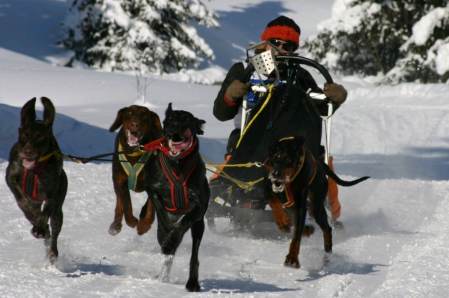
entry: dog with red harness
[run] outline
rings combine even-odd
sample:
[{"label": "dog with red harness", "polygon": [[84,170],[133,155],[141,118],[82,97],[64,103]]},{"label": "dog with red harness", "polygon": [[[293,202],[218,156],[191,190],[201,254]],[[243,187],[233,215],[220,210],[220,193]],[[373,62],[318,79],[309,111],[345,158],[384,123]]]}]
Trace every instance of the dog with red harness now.
[{"label": "dog with red harness", "polygon": [[[304,146],[305,138],[301,136],[292,136],[279,139],[270,146],[268,157],[264,163],[267,171],[266,188],[266,194],[276,223],[280,230],[289,232],[292,221],[285,210],[289,209],[293,211],[293,237],[291,241],[289,251],[285,259],[284,265],[296,268],[300,268],[299,256],[301,240],[305,225],[306,211],[310,208],[313,217],[323,232],[324,250],[329,254],[332,250],[332,229],[328,222],[324,204],[328,189],[327,175],[339,185],[344,186],[352,186],[365,180],[370,177],[362,177],[352,181],[346,181],[341,179],[321,160],[315,159],[312,153]],[[308,207],[308,196],[311,204]]]},{"label": "dog with red harness", "polygon": [[163,124],[163,137],[145,145],[144,150],[156,153],[149,161],[146,170],[145,186],[150,196],[156,211],[158,224],[157,236],[162,252],[165,256],[165,260],[161,275],[162,280],[168,280],[168,278],[174,255],[185,233],[190,229],[192,237],[192,249],[190,262],[189,277],[185,287],[190,291],[200,291],[200,286],[198,280],[198,253],[205,227],[204,222],[204,216],[208,206],[210,193],[206,173],[205,165],[199,154],[199,142],[197,136],[203,134],[202,125],[206,122],[195,117],[189,112],[181,110],[173,110],[170,102],[168,106]]},{"label": "dog with red harness", "polygon": [[[63,157],[53,132],[52,128],[55,116],[55,109],[50,99],[42,96],[41,100],[44,107],[43,120],[36,120],[35,104],[36,98],[29,100],[23,107],[21,111],[21,120],[18,140],[13,146],[10,152],[9,161],[6,171],[6,182],[14,196],[19,207],[23,212],[28,221],[32,224],[31,234],[37,238],[43,238],[48,248],[47,255],[52,264],[58,256],[57,240],[63,224],[63,215],[62,208],[65,198],[68,184],[66,174],[63,168]],[[48,224],[49,219],[51,230]]]}]

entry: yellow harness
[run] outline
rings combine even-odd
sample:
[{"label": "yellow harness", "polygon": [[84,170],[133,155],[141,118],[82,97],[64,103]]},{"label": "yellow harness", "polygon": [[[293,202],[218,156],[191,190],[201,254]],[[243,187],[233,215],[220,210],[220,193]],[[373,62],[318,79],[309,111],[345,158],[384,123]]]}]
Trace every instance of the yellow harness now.
[{"label": "yellow harness", "polygon": [[[118,157],[121,165],[128,177],[128,189],[135,191],[137,184],[138,177],[152,153],[140,150],[136,151],[128,154],[120,153]],[[129,162],[127,157],[140,157],[138,161],[134,165]],[[118,147],[118,151],[121,152],[123,151],[123,147],[119,141]]]}]

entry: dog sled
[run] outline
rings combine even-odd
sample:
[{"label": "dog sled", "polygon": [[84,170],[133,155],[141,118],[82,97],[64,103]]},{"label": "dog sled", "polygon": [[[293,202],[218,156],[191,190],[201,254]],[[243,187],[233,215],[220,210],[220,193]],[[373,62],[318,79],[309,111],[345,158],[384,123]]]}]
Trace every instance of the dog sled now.
[{"label": "dog sled", "polygon": [[[268,147],[276,135],[285,135],[286,125],[279,125],[275,120],[272,124],[269,119],[269,115],[273,110],[269,105],[275,105],[274,101],[267,103],[271,94],[263,94],[269,92],[273,86],[284,83],[287,89],[296,76],[297,72],[304,68],[312,68],[328,83],[333,83],[333,79],[325,67],[313,60],[300,56],[272,56],[267,58],[275,60],[274,69],[259,69],[262,62],[249,58],[249,62],[253,65],[256,74],[262,72],[269,73],[274,70],[277,75],[272,84],[267,84],[261,79],[251,80],[251,90],[245,98],[242,104],[242,121],[240,132],[235,141],[235,149],[224,164],[213,169],[218,173],[210,180],[211,198],[206,218],[210,227],[214,228],[217,218],[227,218],[235,229],[253,232],[262,231],[268,226],[273,227],[273,216],[264,193],[266,174],[263,163],[264,151],[259,149]],[[303,90],[304,94],[299,100],[311,101],[327,109],[326,113],[321,113],[321,118],[324,123],[325,143],[324,161],[328,165],[330,161],[330,155],[331,117],[334,111],[333,105],[323,93],[312,92],[308,90]],[[287,118],[293,120],[295,111],[298,107],[292,103],[288,103],[283,109],[291,112]],[[277,66],[281,64],[287,72],[287,79],[281,83]],[[259,102],[254,102],[254,95],[261,94],[266,96]],[[271,127],[271,136],[267,136],[266,130],[267,122]],[[291,127],[292,133],[296,127]],[[287,213],[291,213],[287,207]]]}]

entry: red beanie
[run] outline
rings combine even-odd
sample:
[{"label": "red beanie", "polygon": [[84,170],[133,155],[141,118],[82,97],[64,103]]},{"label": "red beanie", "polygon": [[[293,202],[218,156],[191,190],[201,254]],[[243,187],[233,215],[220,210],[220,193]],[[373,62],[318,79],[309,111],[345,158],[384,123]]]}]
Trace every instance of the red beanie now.
[{"label": "red beanie", "polygon": [[271,39],[278,39],[295,43],[297,45],[299,45],[300,34],[301,32],[300,28],[293,20],[285,16],[281,16],[269,22],[264,30],[261,35],[261,40],[264,41]]}]

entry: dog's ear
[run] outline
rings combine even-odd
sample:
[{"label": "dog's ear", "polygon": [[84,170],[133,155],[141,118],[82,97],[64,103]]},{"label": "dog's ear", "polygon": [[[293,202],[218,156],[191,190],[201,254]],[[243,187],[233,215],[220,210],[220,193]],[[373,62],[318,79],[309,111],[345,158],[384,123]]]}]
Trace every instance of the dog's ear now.
[{"label": "dog's ear", "polygon": [[26,126],[30,123],[34,122],[36,120],[35,105],[36,99],[35,97],[31,99],[22,107],[21,114],[21,127]]},{"label": "dog's ear", "polygon": [[50,126],[52,126],[53,123],[55,118],[55,108],[53,104],[50,99],[45,97],[41,97],[41,100],[44,107],[43,121],[45,125]]},{"label": "dog's ear", "polygon": [[194,118],[194,126],[195,134],[199,135],[203,135],[204,133],[203,128],[203,124],[207,123],[205,122],[207,121],[199,119],[195,117]]},{"label": "dog's ear", "polygon": [[110,127],[109,130],[110,132],[114,132],[116,130],[123,124],[123,120],[124,114],[127,110],[128,108],[126,107],[121,109],[117,112],[117,113],[116,117],[113,123]]},{"label": "dog's ear", "polygon": [[168,105],[168,106],[165,113],[165,117],[167,118],[173,111],[172,107],[172,103],[170,102]]},{"label": "dog's ear", "polygon": [[152,119],[153,129],[152,133],[158,138],[162,136],[162,125],[159,116],[155,113],[152,114]]},{"label": "dog's ear", "polygon": [[150,133],[154,136],[152,137],[158,138],[162,136],[162,127],[160,119],[158,115],[154,112],[148,109],[146,113],[146,118],[150,126]]}]

